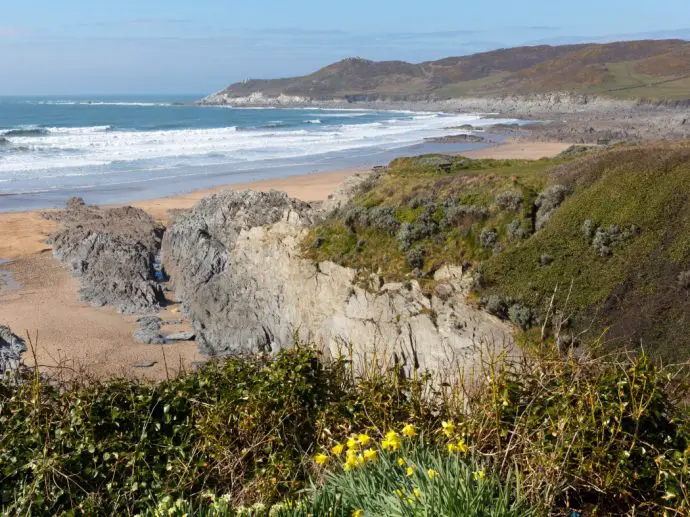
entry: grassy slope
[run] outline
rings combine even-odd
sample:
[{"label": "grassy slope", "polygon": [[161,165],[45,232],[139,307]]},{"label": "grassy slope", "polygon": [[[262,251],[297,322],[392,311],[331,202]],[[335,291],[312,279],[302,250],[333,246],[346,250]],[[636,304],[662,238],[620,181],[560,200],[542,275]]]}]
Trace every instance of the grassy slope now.
[{"label": "grassy slope", "polygon": [[[575,159],[542,160],[535,162],[454,159],[450,173],[428,164],[439,157],[396,160],[372,188],[355,199],[351,205],[315,229],[305,244],[307,255],[316,260],[328,259],[362,270],[366,275],[375,271],[391,282],[417,277],[431,290],[433,272],[444,263],[481,264],[482,284],[477,296],[506,296],[543,314],[556,285],[560,286],[555,306],[574,312],[573,329],[578,332],[591,327],[590,337],[608,326],[607,343],[641,343],[670,359],[687,358],[690,352],[690,318],[686,316],[689,291],[678,283],[679,274],[690,269],[690,145],[657,145],[592,152]],[[522,228],[529,231],[533,220],[533,201],[547,184],[565,185],[572,193],[542,230],[527,238],[509,238],[508,224],[518,219]],[[396,231],[388,231],[377,222],[377,211],[390,207],[397,221],[423,227],[425,212],[438,224],[435,231],[423,233],[406,249]],[[611,249],[611,255],[601,256],[581,228],[587,219],[605,230],[616,224],[623,230],[630,229],[631,236]],[[524,200],[516,212],[496,206],[496,195],[506,191],[520,192]],[[442,223],[456,206],[484,207],[489,213],[484,217],[467,216],[453,219],[451,226]],[[480,244],[482,230],[496,229],[500,252]],[[424,263],[419,272],[408,261],[409,249],[424,249]],[[543,266],[542,256],[548,257],[551,263]]]},{"label": "grassy slope", "polygon": [[[686,358],[690,352],[690,319],[685,316],[689,292],[678,284],[678,274],[690,268],[690,148],[669,146],[622,149],[587,157],[554,171],[551,181],[573,185],[576,193],[562,205],[545,228],[521,245],[494,256],[485,263],[483,271],[488,291],[512,296],[532,306],[544,308],[550,294],[558,283],[561,287],[556,304],[563,307],[571,281],[573,286],[567,308],[577,311],[576,327],[581,330],[594,321],[593,328],[600,329],[607,324],[611,326],[607,339],[619,342],[639,342],[671,359]],[[600,256],[583,233],[582,224],[588,219],[606,228],[612,225],[637,226],[640,233],[620,247],[614,247],[611,256]],[[541,255],[549,255],[554,261],[546,267],[540,264]]]},{"label": "grassy slope", "polygon": [[690,43],[677,40],[662,40],[557,46],[517,47],[417,64],[412,64],[399,61],[377,62],[360,59],[347,59],[330,65],[307,76],[275,80],[251,81],[230,86],[225,92],[233,96],[244,96],[260,90],[268,95],[286,94],[318,98],[335,98],[348,96],[421,97],[451,98],[468,96],[526,94],[553,91],[571,91],[602,94],[621,98],[687,99],[690,95],[687,88],[690,83]]},{"label": "grassy slope", "polygon": [[[433,161],[439,156],[431,155],[426,157],[396,159],[372,189],[358,197],[353,204],[354,208],[364,212],[384,208],[392,209],[399,223],[420,224],[426,209],[433,208],[433,219],[438,225],[438,231],[414,241],[412,248],[424,248],[426,254],[422,271],[427,276],[444,263],[476,263],[491,256],[491,250],[480,247],[479,238],[483,228],[497,228],[500,241],[504,242],[508,239],[502,229],[514,219],[520,219],[526,224],[528,213],[502,211],[493,206],[495,195],[509,190],[520,191],[525,198],[534,198],[547,182],[545,170],[554,163],[549,160],[532,161],[510,160],[471,160],[461,157],[453,158],[452,173],[439,172],[437,166],[424,163]],[[382,231],[374,225],[358,222],[348,224],[346,211],[334,215],[324,224],[314,229],[306,243],[323,241],[320,247],[307,248],[307,255],[316,260],[330,259],[347,266],[380,273],[386,281],[399,281],[410,277],[413,268],[406,263],[406,250],[402,249],[395,232]],[[451,227],[443,227],[442,222],[449,213],[449,208],[443,204],[485,207],[491,213],[486,217],[467,216],[455,221]]]}]

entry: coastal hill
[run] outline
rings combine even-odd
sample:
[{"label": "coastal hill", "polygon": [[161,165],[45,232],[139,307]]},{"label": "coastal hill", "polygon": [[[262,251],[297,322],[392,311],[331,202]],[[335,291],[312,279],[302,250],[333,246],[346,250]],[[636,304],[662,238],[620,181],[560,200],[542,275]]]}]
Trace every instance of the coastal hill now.
[{"label": "coastal hill", "polygon": [[346,99],[351,101],[445,99],[473,96],[496,96],[510,94],[528,94],[563,91],[604,95],[619,98],[638,98],[680,100],[690,96],[690,42],[679,40],[642,40],[599,44],[585,44],[554,46],[546,45],[503,49],[466,56],[452,57],[415,64],[399,61],[376,62],[360,58],[348,58],[325,67],[307,76],[269,80],[248,80],[234,84],[204,101],[209,102],[227,102],[252,96],[274,97],[285,96],[322,100]]}]

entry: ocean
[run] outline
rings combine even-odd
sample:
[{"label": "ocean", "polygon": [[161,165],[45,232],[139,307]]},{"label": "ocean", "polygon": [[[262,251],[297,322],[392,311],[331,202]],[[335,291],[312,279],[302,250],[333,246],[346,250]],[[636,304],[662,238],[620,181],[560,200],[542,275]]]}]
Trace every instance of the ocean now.
[{"label": "ocean", "polygon": [[426,138],[459,133],[457,127],[467,123],[476,126],[515,121],[488,119],[481,115],[351,109],[285,109],[193,106],[194,97],[137,96],[88,98],[80,97],[41,98],[0,97],[0,212],[61,206],[70,196],[82,196],[88,203],[118,203],[177,194],[218,185],[388,163],[394,156],[477,148],[483,144],[424,144]]}]

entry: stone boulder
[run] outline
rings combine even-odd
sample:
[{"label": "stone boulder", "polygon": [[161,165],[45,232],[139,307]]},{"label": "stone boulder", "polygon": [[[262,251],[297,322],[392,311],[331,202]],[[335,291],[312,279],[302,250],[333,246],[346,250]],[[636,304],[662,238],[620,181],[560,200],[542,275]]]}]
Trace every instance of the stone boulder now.
[{"label": "stone boulder", "polygon": [[44,217],[56,220],[61,224],[58,231],[50,236],[49,242],[53,245],[54,256],[71,267],[71,272],[81,280],[80,297],[94,306],[113,305],[122,313],[140,313],[158,310],[164,298],[160,285],[155,280],[155,265],[164,229],[142,210],[130,207],[106,209],[86,205],[79,197],[69,200],[64,210],[43,213]]},{"label": "stone boulder", "polygon": [[197,342],[211,356],[261,351],[272,352],[293,345],[296,339],[316,343],[335,355],[352,347],[355,356],[363,360],[375,353],[380,359],[389,358],[405,365],[434,368],[447,361],[475,364],[488,345],[495,344],[502,347],[510,341],[511,327],[499,319],[473,307],[466,300],[472,278],[459,268],[441,268],[436,279],[444,285],[439,294],[427,297],[416,281],[396,284],[383,284],[380,279],[371,279],[367,288],[361,287],[356,271],[330,262],[315,263],[302,257],[302,246],[314,215],[307,205],[280,193],[226,192],[203,200],[187,213],[181,214],[173,221],[164,238],[163,258],[172,278],[176,295],[193,324]]},{"label": "stone boulder", "polygon": [[21,363],[21,356],[27,349],[24,340],[12,333],[9,327],[0,325],[0,378],[1,380],[6,372],[18,369]]}]

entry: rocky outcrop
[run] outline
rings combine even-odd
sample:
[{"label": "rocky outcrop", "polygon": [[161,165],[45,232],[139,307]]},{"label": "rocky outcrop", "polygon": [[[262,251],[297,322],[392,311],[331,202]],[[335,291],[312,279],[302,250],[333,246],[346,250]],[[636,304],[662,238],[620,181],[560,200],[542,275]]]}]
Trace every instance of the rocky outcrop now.
[{"label": "rocky outcrop", "polygon": [[83,300],[95,306],[113,305],[122,313],[140,313],[158,310],[163,299],[162,289],[155,279],[155,264],[164,229],[142,210],[130,207],[106,209],[86,205],[80,198],[68,200],[66,209],[42,214],[47,218],[54,219],[60,222],[60,229],[51,236],[49,241],[53,246],[53,253],[57,259],[70,265],[72,273],[81,280],[80,296]]},{"label": "rocky outcrop", "polygon": [[0,380],[7,372],[17,370],[21,364],[21,356],[27,349],[24,340],[12,333],[8,327],[0,325]]},{"label": "rocky outcrop", "polygon": [[471,134],[459,134],[457,135],[452,135],[437,137],[425,138],[425,141],[431,143],[449,144],[454,143],[479,143],[485,141],[484,137],[479,136]]},{"label": "rocky outcrop", "polygon": [[488,342],[504,345],[510,338],[510,327],[496,318],[469,305],[466,298],[472,278],[459,268],[445,267],[436,273],[438,287],[434,295],[425,296],[417,281],[386,285],[375,275],[362,286],[356,271],[329,262],[315,263],[301,257],[301,247],[309,225],[316,215],[308,206],[281,193],[225,192],[203,200],[190,211],[177,217],[165,235],[163,248],[165,264],[173,279],[175,292],[193,322],[197,341],[205,352],[221,355],[244,352],[273,351],[293,344],[295,339],[321,344],[335,354],[352,345],[356,357],[392,357],[411,366],[434,367],[450,359],[467,364],[477,360]]}]

